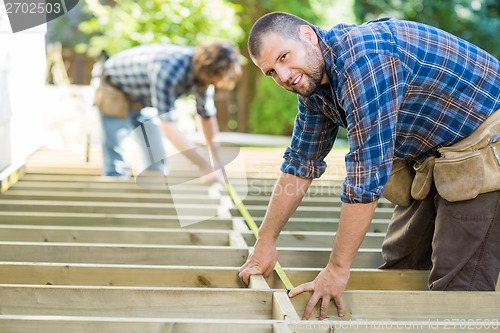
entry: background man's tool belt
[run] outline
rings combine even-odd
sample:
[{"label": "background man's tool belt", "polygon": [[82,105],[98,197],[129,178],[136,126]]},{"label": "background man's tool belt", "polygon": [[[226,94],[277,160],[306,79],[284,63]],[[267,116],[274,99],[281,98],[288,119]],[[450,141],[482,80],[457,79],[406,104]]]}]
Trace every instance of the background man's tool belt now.
[{"label": "background man's tool belt", "polygon": [[481,125],[467,137],[451,146],[438,149],[439,157],[432,156],[420,163],[414,163],[409,160],[395,158],[389,180],[385,186],[384,196],[390,201],[403,207],[409,206],[415,200],[422,200],[429,194],[433,180],[440,195],[445,199],[452,202],[472,199],[483,193],[500,190],[500,110],[497,110]]},{"label": "background man's tool belt", "polygon": [[100,79],[99,85],[95,92],[94,104],[102,115],[113,117],[124,118],[128,116],[129,110],[139,111],[143,108],[141,104],[131,99],[122,91],[109,82],[107,76],[103,74]]}]

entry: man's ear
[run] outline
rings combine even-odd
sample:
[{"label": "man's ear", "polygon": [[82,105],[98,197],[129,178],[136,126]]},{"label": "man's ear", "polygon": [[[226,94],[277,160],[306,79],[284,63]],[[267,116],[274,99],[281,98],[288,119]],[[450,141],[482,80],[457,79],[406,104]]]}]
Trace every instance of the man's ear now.
[{"label": "man's ear", "polygon": [[318,37],[316,34],[316,33],[313,28],[307,25],[303,25],[299,27],[299,33],[301,37],[301,39],[303,39],[313,44],[313,45],[317,45],[318,43]]}]

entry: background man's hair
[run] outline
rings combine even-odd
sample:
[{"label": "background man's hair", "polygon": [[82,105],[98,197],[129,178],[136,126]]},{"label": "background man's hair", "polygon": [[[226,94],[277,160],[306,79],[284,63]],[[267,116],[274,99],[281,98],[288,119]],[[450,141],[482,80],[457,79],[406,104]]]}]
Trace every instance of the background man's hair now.
[{"label": "background man's hair", "polygon": [[193,62],[193,70],[195,79],[202,85],[208,85],[208,82],[213,79],[229,81],[233,83],[233,86],[239,79],[242,73],[238,50],[231,43],[225,42],[213,42],[202,44],[196,47],[192,62]]},{"label": "background man's hair", "polygon": [[255,60],[260,54],[263,40],[268,33],[276,33],[281,35],[286,38],[294,40],[300,40],[299,31],[299,27],[303,25],[313,26],[310,23],[292,14],[280,12],[272,12],[274,13],[269,13],[263,16],[256,21],[251,29],[248,41],[248,47],[250,56]]}]

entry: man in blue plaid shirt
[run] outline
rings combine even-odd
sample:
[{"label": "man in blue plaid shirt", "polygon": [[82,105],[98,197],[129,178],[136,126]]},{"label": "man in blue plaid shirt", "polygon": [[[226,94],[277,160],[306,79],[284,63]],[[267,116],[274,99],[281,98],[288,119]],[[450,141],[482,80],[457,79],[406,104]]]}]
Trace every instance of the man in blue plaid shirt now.
[{"label": "man in blue plaid shirt", "polygon": [[125,139],[132,133],[142,149],[142,168],[146,167],[147,170],[164,172],[164,160],[151,161],[151,155],[164,158],[164,148],[162,140],[162,132],[180,152],[185,153],[189,159],[196,164],[207,182],[217,180],[213,177],[211,163],[195,150],[195,146],[182,132],[178,127],[176,121],[175,101],[179,98],[193,94],[196,102],[196,110],[201,119],[201,125],[207,144],[211,145],[218,134],[218,128],[214,98],[214,88],[229,90],[233,88],[239,78],[241,71],[238,52],[234,46],[225,42],[212,42],[193,47],[159,44],[138,46],[118,53],[106,60],[103,66],[104,79],[127,95],[136,109],[131,108],[126,118],[101,115],[104,137],[103,144],[104,176],[129,176],[131,172]]},{"label": "man in blue plaid shirt", "polygon": [[[277,258],[276,240],[284,225],[299,205],[313,178],[320,177],[326,168],[324,159],[331,150],[340,126],[347,129],[349,150],[345,157],[347,175],[342,188],[340,221],[329,262],[313,281],[298,286],[289,293],[291,297],[305,291],[313,291],[303,316],[308,319],[316,303],[321,302],[320,319],[325,319],[330,300],[336,302],[338,314],[342,316],[345,310],[341,298],[349,278],[350,267],[370,224],[377,202],[384,194],[394,159],[399,158],[418,164],[435,155],[439,147],[447,147],[467,137],[500,108],[500,61],[479,48],[442,30],[418,23],[393,19],[381,19],[358,26],[339,23],[327,32],[295,16],[284,13],[270,13],[259,19],[253,26],[249,39],[250,56],[264,74],[273,78],[280,86],[299,95],[298,112],[290,147],[286,149],[280,177],[276,185],[279,190],[274,192],[252,254],[240,269],[240,278],[247,285],[251,274],[271,274]],[[429,286],[430,290],[495,290],[500,264],[500,193],[498,189],[469,200],[454,202],[446,201],[433,185],[424,199],[413,201],[407,208],[397,205],[382,250],[386,268],[430,269]],[[486,177],[500,177],[499,171]]]}]

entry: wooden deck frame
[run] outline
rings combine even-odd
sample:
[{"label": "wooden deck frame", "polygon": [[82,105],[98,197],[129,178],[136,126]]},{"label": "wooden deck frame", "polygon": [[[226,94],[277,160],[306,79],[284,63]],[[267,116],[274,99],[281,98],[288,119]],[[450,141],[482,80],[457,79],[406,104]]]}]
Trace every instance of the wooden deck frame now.
[{"label": "wooden deck frame", "polygon": [[[275,273],[267,280],[260,276],[252,276],[250,289],[243,289],[237,275],[238,268],[248,254],[248,244],[254,241],[249,232],[233,219],[220,217],[190,226],[190,230],[180,229],[174,213],[151,214],[152,203],[165,204],[169,194],[161,185],[145,189],[132,182],[120,183],[88,175],[88,168],[59,169],[60,175],[28,174],[26,187],[22,182],[0,201],[15,199],[54,202],[102,202],[103,211],[97,213],[51,212],[38,209],[26,212],[23,205],[9,212],[0,211],[0,224],[4,224],[4,230],[23,232],[33,228],[31,235],[18,242],[0,241],[0,255],[12,261],[0,262],[0,331],[47,332],[60,331],[62,327],[73,332],[103,331],[108,333],[133,331],[194,332],[234,332],[311,333],[359,331],[364,332],[386,332],[388,326],[393,332],[422,331],[432,323],[432,332],[449,332],[453,319],[460,319],[452,331],[475,330],[482,319],[498,320],[499,293],[424,292],[428,272],[366,269],[379,263],[380,252],[375,243],[360,251],[348,287],[344,295],[349,314],[343,319],[336,317],[334,305],[330,306],[329,321],[316,321],[317,307],[311,321],[301,321],[300,317],[310,294],[302,294],[290,300]],[[312,280],[326,263],[336,225],[339,201],[323,198],[319,192],[329,186],[338,186],[339,182],[333,181],[327,186],[322,181],[316,189],[320,191],[306,198],[301,212],[292,218],[283,231],[279,245],[280,262],[294,285]],[[257,209],[251,213],[259,224],[269,197],[253,197],[252,193],[265,194],[275,179],[257,179],[252,185],[247,203]],[[380,241],[386,229],[391,205],[381,201],[378,218],[372,224],[373,237]],[[117,206],[113,202],[129,200],[124,191],[142,198],[128,206],[147,207],[147,212],[113,211]],[[201,199],[207,195],[206,187],[189,185],[181,191],[186,198],[197,197],[197,202],[213,204]],[[88,258],[90,263],[33,262],[32,258],[57,258],[57,252],[65,252],[58,259]],[[176,245],[156,244],[169,233],[175,236]],[[41,168],[29,166],[28,172],[53,172],[50,163]],[[38,233],[53,232],[46,240],[54,243],[35,242]],[[72,232],[79,232],[73,240],[81,243],[58,243]],[[125,263],[107,264],[108,258],[126,257]],[[92,239],[91,231],[103,231],[100,239]],[[179,265],[181,256],[185,263],[199,263],[198,267]],[[245,186],[236,179],[233,185],[238,191]],[[200,245],[204,243],[227,241],[224,245]],[[49,183],[55,184],[54,189],[39,191]],[[146,238],[158,229],[159,239]],[[113,230],[124,237],[112,241]],[[190,235],[200,235],[195,245]],[[137,232],[137,239],[126,236]],[[241,255],[231,266],[225,265]],[[105,205],[112,207],[110,211],[104,210]],[[483,326],[480,331],[492,331]],[[151,262],[143,261],[153,255]],[[312,213],[327,210],[326,214]],[[403,329],[393,327],[399,323]],[[30,262],[17,261],[24,258]]]}]

